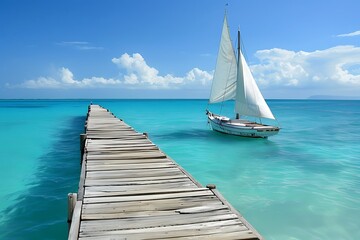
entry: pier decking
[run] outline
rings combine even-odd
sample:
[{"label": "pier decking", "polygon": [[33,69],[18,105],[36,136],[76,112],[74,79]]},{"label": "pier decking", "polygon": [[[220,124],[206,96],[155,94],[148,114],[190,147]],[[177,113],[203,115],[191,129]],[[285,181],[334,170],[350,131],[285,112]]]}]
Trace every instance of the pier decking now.
[{"label": "pier decking", "polygon": [[105,109],[97,105],[90,105],[86,126],[86,136],[82,136],[83,146],[82,167],[78,195],[72,195],[74,208],[71,214],[72,218],[69,239],[232,239],[263,239],[256,231],[219,193],[213,184],[203,187],[182,168],[171,159],[147,138],[146,134],[136,132],[133,128],[114,116]]}]

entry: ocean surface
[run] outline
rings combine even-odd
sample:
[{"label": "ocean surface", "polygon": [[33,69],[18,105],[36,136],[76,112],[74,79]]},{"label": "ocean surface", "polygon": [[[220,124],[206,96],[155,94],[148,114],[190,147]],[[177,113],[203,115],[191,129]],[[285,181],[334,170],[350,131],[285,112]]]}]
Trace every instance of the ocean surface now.
[{"label": "ocean surface", "polygon": [[[360,101],[282,100],[269,100],[268,102],[282,129],[278,135],[267,139],[253,139],[229,136],[211,131],[207,124],[205,110],[208,106],[206,100],[92,100],[93,104],[99,104],[109,109],[117,116],[140,132],[147,132],[151,140],[183,167],[203,185],[210,183],[216,184],[218,189],[227,199],[267,240],[297,240],[328,239],[355,240],[360,239]],[[0,100],[0,239],[66,239],[68,234],[67,215],[67,193],[77,191],[80,169],[79,134],[83,132],[86,113],[90,100]],[[231,103],[222,110],[223,113],[232,115]],[[214,106],[210,109],[216,112],[219,106]]]}]

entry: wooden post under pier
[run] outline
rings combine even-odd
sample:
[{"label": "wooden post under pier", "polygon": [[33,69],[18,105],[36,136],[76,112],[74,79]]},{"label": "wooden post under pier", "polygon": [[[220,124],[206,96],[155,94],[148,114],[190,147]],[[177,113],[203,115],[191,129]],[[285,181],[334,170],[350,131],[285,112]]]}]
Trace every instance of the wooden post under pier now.
[{"label": "wooden post under pier", "polygon": [[85,148],[86,134],[80,134],[80,150],[81,156],[80,154],[81,162],[79,163],[82,163],[84,152]]},{"label": "wooden post under pier", "polygon": [[97,105],[90,104],[86,124],[86,132],[82,138],[81,143],[84,147],[82,154],[82,163],[78,194],[73,211],[69,239],[167,239],[171,238],[184,239],[263,239],[259,233],[242,217],[240,213],[227,202],[221,195],[214,184],[208,184],[205,189],[193,177],[149,140],[147,134],[136,132],[132,127],[115,117],[107,110]]},{"label": "wooden post under pier", "polygon": [[72,220],[73,212],[74,209],[76,204],[77,198],[77,194],[75,193],[69,193],[68,196],[68,215],[67,222],[70,224]]}]

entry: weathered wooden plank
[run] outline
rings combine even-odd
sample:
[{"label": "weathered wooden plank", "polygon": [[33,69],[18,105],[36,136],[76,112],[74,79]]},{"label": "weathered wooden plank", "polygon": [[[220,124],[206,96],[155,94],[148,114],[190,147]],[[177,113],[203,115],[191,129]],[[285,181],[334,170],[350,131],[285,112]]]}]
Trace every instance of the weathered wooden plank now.
[{"label": "weathered wooden plank", "polygon": [[[128,238],[135,237],[146,239],[150,237],[153,238],[162,238],[166,237],[170,238],[173,237],[196,236],[200,234],[212,234],[221,232],[225,230],[230,232],[239,231],[244,231],[249,230],[244,226],[243,226],[239,220],[235,219],[236,220],[218,221],[203,223],[187,224],[171,226],[154,227],[150,228],[126,229],[107,231],[106,234],[109,235],[128,236]],[[104,232],[98,231],[84,231],[80,230],[80,237],[89,236],[100,236],[104,235]]]},{"label": "weathered wooden plank", "polygon": [[93,143],[89,146],[86,148],[90,151],[96,151],[97,149],[104,150],[113,151],[119,149],[127,148],[146,147],[157,147],[156,145],[148,141],[133,142],[128,144],[121,143],[115,142],[112,140],[107,143],[99,143],[95,142]]},{"label": "weathered wooden plank", "polygon": [[130,185],[159,184],[172,183],[181,181],[187,178],[183,176],[176,176],[174,177],[169,177],[163,178],[165,177],[159,178],[139,178],[121,179],[101,180],[86,180],[85,182],[85,186],[105,186],[126,185]]},{"label": "weathered wooden plank", "polygon": [[80,223],[82,207],[82,201],[77,201],[74,208],[73,213],[71,224],[68,237],[69,240],[73,240],[78,239],[79,232],[80,230]]},{"label": "weathered wooden plank", "polygon": [[[100,211],[95,213],[90,213],[84,212],[82,215],[82,219],[85,220],[90,220],[111,219],[126,219],[140,217],[160,216],[177,215],[178,215],[180,210],[182,209],[177,209],[179,210],[155,211],[136,211],[128,212],[130,211],[123,212],[119,211],[115,211],[108,213],[104,213]],[[217,215],[220,213],[216,211],[223,210],[227,210],[226,213],[230,213],[229,209],[225,206],[220,204],[216,204],[212,205],[206,206],[208,208],[204,211],[207,211],[212,212],[211,215]],[[192,213],[187,213],[190,214],[194,214]]]},{"label": "weathered wooden plank", "polygon": [[142,181],[147,184],[146,182],[157,181],[162,182],[166,182],[169,180],[173,180],[186,179],[186,176],[184,176],[180,174],[172,174],[168,172],[165,171],[164,173],[161,173],[161,175],[157,175],[156,173],[152,172],[148,172],[145,176],[139,173],[137,173],[126,175],[126,173],[122,174],[123,175],[120,179],[118,176],[106,178],[99,177],[87,178],[86,177],[85,184],[88,187],[90,182],[96,182],[96,181],[104,183],[103,185],[107,185],[106,183],[108,182],[115,181],[120,184],[121,183],[128,183]]},{"label": "weathered wooden plank", "polygon": [[124,140],[120,138],[118,139],[90,139],[90,142],[93,144],[101,145],[108,144],[112,145],[113,144],[124,144],[128,143],[128,142],[132,144],[141,143],[151,143],[151,141],[150,140],[146,138],[142,139]]},{"label": "weathered wooden plank", "polygon": [[101,160],[92,160],[88,162],[88,166],[114,165],[125,165],[130,164],[134,165],[138,164],[157,163],[169,163],[169,159],[165,158],[146,158],[144,159],[127,159],[111,160],[107,161]]},{"label": "weathered wooden plank", "polygon": [[142,191],[146,190],[150,191],[154,189],[158,191],[162,190],[177,189],[185,189],[189,188],[189,189],[197,187],[197,186],[187,179],[185,179],[185,180],[173,183],[159,184],[155,184],[149,185],[145,184],[141,185],[133,185],[127,186],[129,185],[101,186],[96,186],[86,187],[85,190],[85,194],[89,193],[94,194],[107,194],[111,195],[113,192],[138,191]]},{"label": "weathered wooden plank", "polygon": [[211,212],[195,214],[191,215],[192,216],[181,214],[176,214],[156,216],[147,216],[127,218],[110,219],[106,219],[87,221],[83,221],[82,225],[80,230],[89,232],[92,231],[111,231],[123,229],[131,229],[148,228],[161,227],[181,225],[187,224],[206,223],[218,221],[237,220],[237,216],[235,214],[231,214],[230,211],[220,210],[216,213]]},{"label": "weathered wooden plank", "polygon": [[104,197],[100,197],[84,198],[83,201],[85,203],[103,203],[129,201],[144,201],[149,200],[164,199],[168,199],[182,197],[188,197],[205,196],[209,196],[214,195],[208,190],[204,190],[200,191],[183,192],[175,193],[166,193],[158,194],[138,195],[120,196]]},{"label": "weathered wooden plank", "polygon": [[[240,239],[253,240],[258,239],[258,238],[254,236],[253,232],[249,230],[247,231],[243,231],[239,232],[236,228],[232,233],[229,229],[229,228],[226,230],[230,232],[223,232],[225,231],[219,232],[199,233],[195,235],[185,236],[171,237],[171,239],[172,240],[220,240],[218,239],[225,240],[236,240]],[[89,240],[137,240],[152,239],[156,239],[150,234],[146,236],[131,235],[131,236],[120,237],[122,236],[106,235],[92,237],[90,236],[81,237],[80,239]],[[167,236],[159,236],[155,238],[157,239],[169,239],[170,237],[170,236],[165,235]]]},{"label": "weathered wooden plank", "polygon": [[148,150],[150,151],[132,152],[123,152],[125,153],[119,152],[111,154],[103,154],[89,153],[87,156],[87,160],[98,159],[120,159],[127,158],[125,159],[140,158],[163,158],[167,156],[163,153],[157,150]]},{"label": "weathered wooden plank", "polygon": [[98,203],[87,204],[83,204],[83,213],[93,214],[101,212],[102,213],[125,212],[131,212],[162,211],[167,211],[171,210],[174,211],[178,210],[182,208],[186,209],[186,208],[202,206],[206,205],[209,206],[215,206],[223,205],[213,196],[200,196],[191,198],[186,197],[167,199],[159,199],[143,201],[143,200],[138,201],[122,202]]},{"label": "weathered wooden plank", "polygon": [[150,145],[150,144],[147,146],[134,146],[122,147],[100,148],[93,148],[89,149],[89,148],[86,149],[88,153],[94,154],[91,152],[94,152],[96,154],[116,154],[120,152],[128,152],[139,151],[156,150],[160,150],[154,145]]},{"label": "weathered wooden plank", "polygon": [[78,190],[78,194],[77,196],[78,200],[82,201],[84,194],[85,182],[86,174],[86,153],[82,156],[85,160],[84,159],[81,163],[81,170],[79,184]]},{"label": "weathered wooden plank", "polygon": [[[91,164],[91,163],[87,165],[87,171],[96,171],[115,170],[133,170],[142,171],[140,170],[148,171],[165,168],[168,170],[172,170],[172,169],[176,170],[181,173],[176,167],[177,166],[170,162],[155,163],[151,162],[153,163],[133,164],[118,164],[120,163],[114,164],[109,163],[107,164]],[[110,171],[106,171],[106,174],[111,174],[111,172]],[[88,175],[91,176],[93,175]]]},{"label": "weathered wooden plank", "polygon": [[188,208],[184,208],[176,210],[174,211],[181,214],[192,214],[196,213],[211,212],[217,210],[224,209],[228,209],[228,207],[224,205],[221,205],[221,207],[217,206],[207,205],[203,206],[193,207]]},{"label": "weathered wooden plank", "polygon": [[126,159],[102,159],[104,160],[99,159],[87,161],[88,162],[88,166],[94,166],[92,167],[98,166],[102,166],[106,167],[106,165],[111,165],[115,167],[117,166],[123,168],[128,167],[129,169],[134,168],[141,168],[142,165],[145,168],[151,168],[150,164],[156,164],[157,167],[152,167],[153,168],[163,167],[160,165],[172,166],[176,166],[174,167],[178,166],[172,162],[170,162],[165,158],[148,158],[140,159],[142,158],[134,159],[128,159],[124,158]]},{"label": "weathered wooden plank", "polygon": [[[172,176],[179,175],[183,176],[182,172],[171,164],[167,165],[163,164],[158,164],[157,168],[151,168],[151,166],[144,164],[139,166],[149,166],[149,168],[144,167],[140,168],[136,167],[130,168],[120,168],[124,165],[121,164],[117,165],[110,165],[110,169],[93,170],[87,164],[87,179],[94,177],[102,175],[115,175],[119,178],[135,178],[139,177],[163,176],[167,176],[171,175]],[[99,168],[105,167],[109,167],[109,164],[104,166],[102,165],[96,165],[92,168],[100,167]],[[120,170],[115,169],[119,165]]]},{"label": "weathered wooden plank", "polygon": [[[137,139],[131,140],[113,139],[108,139],[105,141],[102,139],[89,139],[89,146],[94,146],[96,147],[101,146],[99,147],[106,146],[123,146],[127,147],[127,145],[136,145],[149,144],[153,144],[147,139]],[[97,142],[92,142],[95,141]]]},{"label": "weathered wooden plank", "polygon": [[192,192],[208,190],[207,188],[203,189],[199,188],[180,188],[176,189],[172,188],[164,189],[151,189],[147,188],[145,189],[133,190],[129,190],[113,192],[99,191],[95,191],[95,192],[88,189],[87,188],[86,196],[90,198],[91,197],[99,197],[120,196],[128,196],[143,195],[160,194],[179,193]]},{"label": "weathered wooden plank", "polygon": [[160,152],[156,151],[147,152],[135,152],[131,153],[129,152],[114,154],[107,155],[105,154],[102,155],[90,154],[87,155],[87,161],[96,160],[112,160],[131,159],[135,159],[154,158],[166,158],[166,155]]},{"label": "weathered wooden plank", "polygon": [[136,140],[145,139],[145,136],[140,135],[138,136],[130,136],[132,135],[124,136],[120,136],[116,135],[112,136],[108,136],[104,135],[105,136],[93,135],[92,135],[87,136],[93,139],[113,139],[130,140]]},{"label": "weathered wooden plank", "polygon": [[123,137],[145,138],[145,136],[143,134],[139,133],[137,133],[131,130],[130,131],[122,130],[124,131],[120,131],[102,132],[92,132],[94,131],[87,132],[87,134],[88,136],[105,138],[105,139],[110,138],[125,138]]}]

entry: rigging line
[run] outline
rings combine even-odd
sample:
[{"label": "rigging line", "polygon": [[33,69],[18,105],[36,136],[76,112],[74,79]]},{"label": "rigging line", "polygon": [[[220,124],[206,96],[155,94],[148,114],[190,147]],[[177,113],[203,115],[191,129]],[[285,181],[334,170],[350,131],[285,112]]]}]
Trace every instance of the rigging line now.
[{"label": "rigging line", "polygon": [[275,118],[276,124],[279,128],[282,128],[281,125],[277,119],[278,118]]},{"label": "rigging line", "polygon": [[[247,59],[247,55],[248,57],[247,52],[245,46],[244,41],[242,37],[242,33],[240,36],[240,41],[241,39],[240,44],[240,46],[242,51],[240,52],[242,52],[245,59]],[[240,30],[240,27],[239,28]]]},{"label": "rigging line", "polygon": [[206,110],[210,109],[209,108],[211,95],[213,87],[213,81],[215,73],[215,72],[214,70],[213,77],[210,90],[209,97],[208,98]]}]

